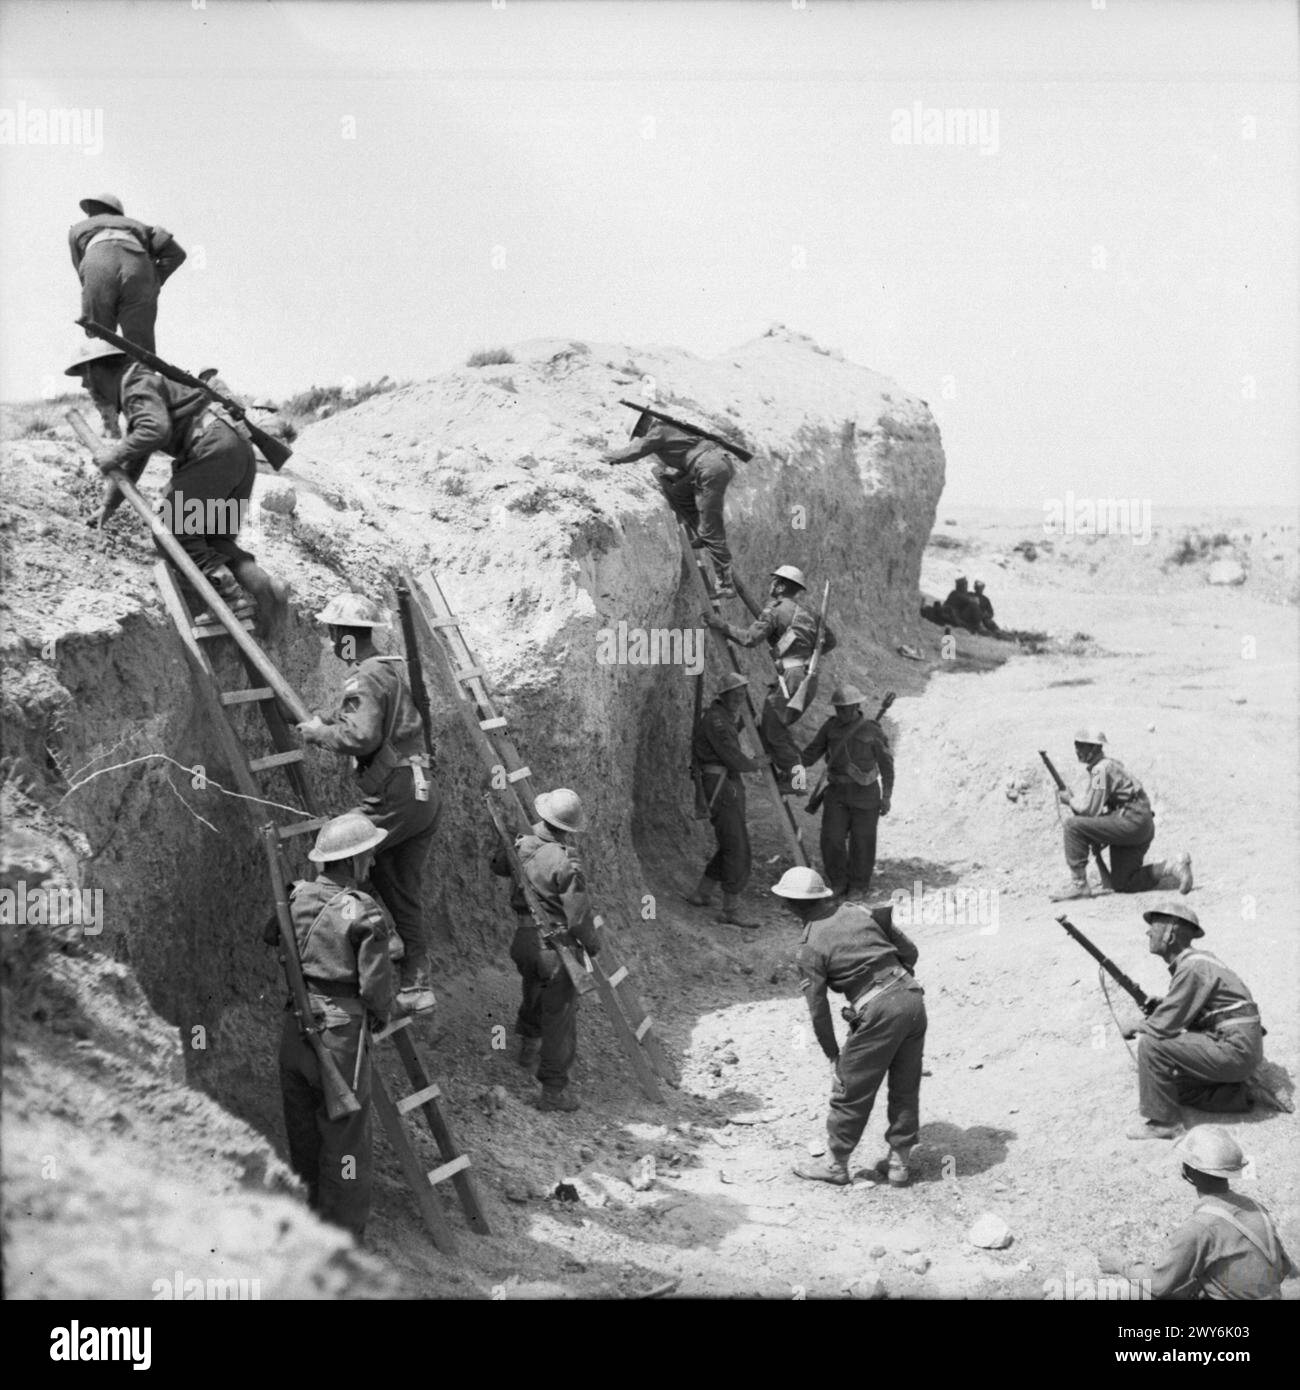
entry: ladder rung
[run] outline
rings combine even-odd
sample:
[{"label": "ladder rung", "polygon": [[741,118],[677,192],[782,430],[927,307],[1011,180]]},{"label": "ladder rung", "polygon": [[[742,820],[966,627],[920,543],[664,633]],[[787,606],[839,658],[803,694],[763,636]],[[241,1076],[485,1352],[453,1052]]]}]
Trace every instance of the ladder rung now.
[{"label": "ladder rung", "polygon": [[531,777],[531,769],[525,766],[507,774],[507,782],[517,782]]},{"label": "ladder rung", "polygon": [[397,1032],[410,1026],[412,1020],[408,1015],[390,1022],[385,1028],[372,1034],[372,1041],[379,1042],[387,1039]]},{"label": "ladder rung", "polygon": [[469,667],[456,670],[454,674],[457,681],[464,683],[474,679],[480,679],[486,674],[482,667]]},{"label": "ladder rung", "polygon": [[427,618],[426,621],[429,627],[436,629],[460,626],[459,620],[454,614],[442,617]]},{"label": "ladder rung", "polygon": [[228,706],[267,700],[273,698],[273,692],[270,687],[251,687],[247,689],[222,692],[220,696],[222,706]]},{"label": "ladder rung", "polygon": [[432,1170],[428,1173],[427,1178],[430,1185],[434,1185],[470,1167],[470,1157],[466,1154],[461,1154],[456,1158],[438,1168]]},{"label": "ladder rung", "polygon": [[618,968],[613,974],[608,977],[608,984],[615,987],[623,981],[628,975],[628,968],[624,965]]},{"label": "ladder rung", "polygon": [[652,1019],[648,1013],[634,1031],[637,1042],[641,1042],[644,1036],[652,1025]]},{"label": "ladder rung", "polygon": [[301,821],[279,828],[278,832],[280,840],[289,839],[298,835],[312,833],[318,830],[327,823],[328,818],[315,818],[309,820]]},{"label": "ladder rung", "polygon": [[301,748],[278,753],[261,758],[251,760],[249,764],[250,770],[257,772],[291,763],[303,761],[305,756]]},{"label": "ladder rung", "polygon": [[479,725],[482,730],[488,731],[507,727],[507,720],[503,717],[498,716],[479,721]]},{"label": "ladder rung", "polygon": [[405,1114],[429,1101],[439,1098],[442,1094],[438,1085],[432,1084],[412,1094],[397,1102],[397,1109],[400,1114]]},{"label": "ladder rung", "polygon": [[[226,637],[230,635],[227,629],[221,624],[192,625],[191,633],[194,638],[201,640],[213,638]],[[247,632],[253,632],[254,628],[251,620],[241,621],[240,626]]]}]

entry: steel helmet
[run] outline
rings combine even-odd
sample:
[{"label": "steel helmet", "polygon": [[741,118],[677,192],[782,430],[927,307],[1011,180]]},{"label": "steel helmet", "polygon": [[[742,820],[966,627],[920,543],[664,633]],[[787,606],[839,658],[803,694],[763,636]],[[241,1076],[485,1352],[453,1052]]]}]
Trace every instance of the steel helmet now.
[{"label": "steel helmet", "polygon": [[111,193],[107,193],[80,200],[79,206],[88,216],[93,214],[93,209],[98,206],[107,208],[118,215],[124,215],[124,206],[120,198]]},{"label": "steel helmet", "polygon": [[773,577],[785,579],[795,584],[802,589],[806,589],[807,585],[804,573],[797,567],[790,565],[783,565],[778,567],[771,572]]},{"label": "steel helmet", "polygon": [[855,686],[848,684],[843,686],[836,687],[831,696],[831,703],[836,707],[849,707],[865,703],[866,696]]},{"label": "steel helmet", "polygon": [[376,604],[363,595],[355,593],[344,593],[331,600],[321,612],[315,615],[317,621],[330,626],[364,628],[388,627],[382,612]]},{"label": "steel helmet", "polygon": [[723,678],[718,687],[717,693],[722,694],[736,689],[747,688],[748,680],[744,675],[738,672],[731,672]]},{"label": "steel helmet", "polygon": [[350,858],[373,848],[386,838],[388,832],[376,826],[366,815],[359,811],[350,811],[328,821],[319,831],[314,847],[307,855],[312,862],[325,863]]},{"label": "steel helmet", "polygon": [[64,371],[64,375],[77,376],[93,361],[110,357],[125,357],[124,353],[110,343],[100,340],[85,340],[78,348],[77,357]]},{"label": "steel helmet", "polygon": [[801,866],[794,866],[787,870],[772,888],[773,893],[787,899],[796,900],[814,900],[834,896],[833,892],[827,887],[819,874],[813,869]]},{"label": "steel helmet", "polygon": [[1228,1131],[1221,1126],[1204,1125],[1191,1128],[1175,1146],[1173,1151],[1185,1165],[1210,1176],[1228,1178],[1242,1171],[1245,1166],[1245,1157],[1240,1146]]},{"label": "steel helmet", "polygon": [[975,591],[982,591],[985,587],[985,581],[977,579],[974,584]]},{"label": "steel helmet", "polygon": [[559,788],[538,794],[535,805],[538,816],[548,824],[565,831],[582,832],[588,827],[578,794],[567,788]]},{"label": "steel helmet", "polygon": [[1085,725],[1078,729],[1074,737],[1074,743],[1085,744],[1100,747],[1104,746],[1107,741],[1106,736],[1097,725]]},{"label": "steel helmet", "polygon": [[1161,902],[1143,913],[1143,918],[1149,925],[1156,916],[1172,918],[1190,927],[1194,938],[1201,938],[1205,934],[1199,923],[1199,918],[1194,910],[1182,905],[1179,900],[1169,899]]}]

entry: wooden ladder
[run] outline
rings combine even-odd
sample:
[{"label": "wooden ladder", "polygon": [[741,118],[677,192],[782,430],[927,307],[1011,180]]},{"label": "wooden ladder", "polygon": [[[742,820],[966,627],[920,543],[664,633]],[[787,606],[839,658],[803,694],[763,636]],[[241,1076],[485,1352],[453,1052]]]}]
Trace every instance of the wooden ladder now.
[{"label": "wooden ladder", "polygon": [[[488,770],[491,787],[505,808],[508,821],[520,834],[528,832],[537,819],[531,769],[525,765],[507,732],[507,720],[497,713],[483,670],[467,642],[460,621],[451,610],[432,570],[419,579],[405,573],[401,579],[414,597],[413,612],[422,637],[437,650],[450,677],[464,723]],[[675,1084],[665,1051],[653,1028],[653,1020],[634,989],[628,966],[622,961],[601,916],[593,916],[600,947],[598,957],[587,959],[606,1013],[647,1099],[662,1102],[659,1080]]]},{"label": "wooden ladder", "polygon": [[[197,624],[171,566],[160,560],[153,571],[166,608],[178,632],[197,689],[206,706],[235,783],[255,826],[263,825],[277,808],[297,812],[297,817],[277,827],[285,881],[293,878],[283,863],[286,842],[315,832],[330,817],[321,816],[306,772],[304,751],[297,743],[279,705],[278,696],[241,647],[239,654],[252,683],[242,688],[224,689],[210,656],[214,640],[232,635],[222,623]],[[389,1094],[377,1066],[372,1068],[372,1100],[435,1246],[446,1255],[456,1254],[456,1239],[435,1186],[451,1178],[471,1229],[483,1235],[491,1234],[470,1174],[470,1157],[462,1152],[438,1103],[444,1093],[430,1078],[410,1031],[411,1019],[404,1016],[373,1035],[372,1042],[391,1041],[415,1090],[395,1102]],[[251,757],[232,718],[232,711],[255,704],[263,716],[275,752],[267,756]],[[439,1154],[440,1164],[426,1172],[402,1120],[416,1108],[422,1113]],[[277,770],[287,778],[292,806],[284,805],[281,795],[269,796],[257,778]],[[245,633],[252,631],[251,623],[240,624]]]},{"label": "wooden ladder", "polygon": [[[759,732],[755,702],[752,691],[747,690],[741,713],[744,728],[752,741],[752,747],[759,750],[754,760],[761,764],[760,772],[764,788],[777,814],[778,823],[796,864],[806,867],[808,863],[801,832],[788,799],[782,795],[775,776],[770,755]],[[681,545],[688,572],[693,573],[701,596],[715,614],[721,614],[721,607],[712,578],[702,552],[692,548],[689,528],[679,523]],[[708,628],[724,670],[746,675],[734,648],[726,636],[715,628]],[[749,598],[745,595],[745,603],[752,608]]]}]

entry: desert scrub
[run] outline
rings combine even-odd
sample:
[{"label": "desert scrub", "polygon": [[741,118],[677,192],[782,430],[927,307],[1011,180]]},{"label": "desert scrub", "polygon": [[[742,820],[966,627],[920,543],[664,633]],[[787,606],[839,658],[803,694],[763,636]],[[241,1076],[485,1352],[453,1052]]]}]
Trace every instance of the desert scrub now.
[{"label": "desert scrub", "polygon": [[478,350],[472,353],[465,364],[471,368],[486,366],[512,364],[516,360],[508,349],[504,348]]},{"label": "desert scrub", "polygon": [[277,407],[278,413],[288,421],[315,422],[351,408],[372,397],[398,389],[399,384],[385,375],[376,381],[349,387],[339,384],[324,387],[314,386],[287,399]]}]

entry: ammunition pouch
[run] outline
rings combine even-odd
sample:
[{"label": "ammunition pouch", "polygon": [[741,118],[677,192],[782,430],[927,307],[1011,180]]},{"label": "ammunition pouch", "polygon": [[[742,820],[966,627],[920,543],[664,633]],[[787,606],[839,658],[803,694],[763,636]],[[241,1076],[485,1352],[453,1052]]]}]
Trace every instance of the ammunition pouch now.
[{"label": "ammunition pouch", "polygon": [[388,740],[384,741],[363,767],[359,762],[357,769],[357,779],[360,790],[367,796],[377,795],[383,788],[394,771],[406,761],[401,758]]}]

